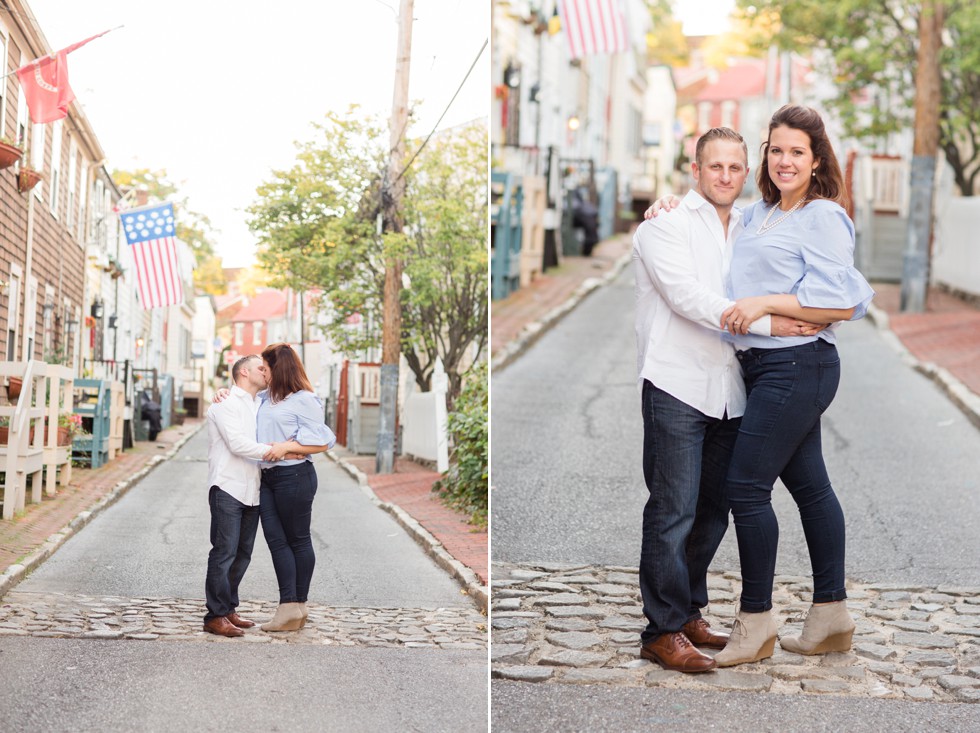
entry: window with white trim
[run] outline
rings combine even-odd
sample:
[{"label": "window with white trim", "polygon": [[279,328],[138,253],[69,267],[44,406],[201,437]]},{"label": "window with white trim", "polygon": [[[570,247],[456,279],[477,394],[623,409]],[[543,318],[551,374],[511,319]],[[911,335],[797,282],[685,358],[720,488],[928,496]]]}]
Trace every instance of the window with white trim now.
[{"label": "window with white trim", "polygon": [[731,100],[726,100],[721,103],[721,119],[720,126],[734,129],[735,125],[735,120],[736,102]]},{"label": "window with white trim", "polygon": [[89,240],[95,242],[102,243],[103,239],[101,233],[105,230],[102,226],[104,222],[104,216],[105,184],[103,180],[97,177],[94,182],[90,206],[91,207],[90,216],[91,222]]},{"label": "window with white trim", "polygon": [[[17,123],[15,138],[15,142],[21,146],[26,145],[27,141],[29,122],[29,111],[22,85],[17,84],[18,92]],[[26,63],[25,58],[21,53],[20,60],[20,67]]]},{"label": "window with white trim", "polygon": [[52,345],[53,339],[55,290],[52,285],[45,285],[44,304],[42,310],[42,352],[45,359],[52,357]]},{"label": "window with white trim", "polygon": [[69,154],[68,169],[67,192],[67,202],[66,225],[70,234],[75,235],[76,233],[74,229],[76,214],[75,202],[76,196],[77,158],[78,156],[77,143],[73,135],[69,139]]},{"label": "window with white trim", "polygon": [[21,359],[24,360],[35,359],[35,353],[37,304],[39,292],[39,283],[37,277],[31,277],[27,285],[27,296],[25,306],[24,331],[24,338],[23,336],[24,347]]},{"label": "window with white trim", "polygon": [[702,102],[698,104],[697,110],[698,118],[697,122],[698,128],[698,133],[702,134],[711,128],[710,119],[710,114],[712,106],[710,102]]},{"label": "window with white trim", "polygon": [[18,337],[18,320],[20,300],[20,286],[24,271],[18,265],[11,263],[9,281],[7,288],[7,317],[6,332],[7,336],[6,351],[6,361],[16,361],[16,349]]},{"label": "window with white trim", "polygon": [[234,344],[237,346],[243,346],[243,335],[244,323],[235,323],[235,329]]},{"label": "window with white trim", "polygon": [[84,248],[86,244],[87,239],[85,235],[87,196],[88,188],[88,167],[85,162],[84,158],[80,158],[81,176],[81,181],[79,187],[78,218],[77,223],[77,238],[80,247]]},{"label": "window with white trim", "polygon": [[[34,123],[31,132],[30,157],[30,164],[33,169],[40,172],[44,169],[45,124],[41,123]],[[42,198],[41,194],[43,185],[43,181],[36,184],[32,190],[34,194],[38,199]]]},{"label": "window with white trim", "polygon": [[61,153],[63,129],[62,120],[58,120],[52,123],[52,148],[51,161],[49,210],[55,218],[58,218],[59,190],[61,181]]},{"label": "window with white trim", "polygon": [[252,341],[253,345],[262,345],[262,331],[263,321],[255,321],[252,323],[253,337]]},{"label": "window with white trim", "polygon": [[8,65],[9,35],[5,26],[0,21],[0,76],[0,106],[0,110],[4,110],[4,114],[0,114],[0,136],[6,135],[5,123],[6,117],[7,85],[5,76],[8,70]]}]

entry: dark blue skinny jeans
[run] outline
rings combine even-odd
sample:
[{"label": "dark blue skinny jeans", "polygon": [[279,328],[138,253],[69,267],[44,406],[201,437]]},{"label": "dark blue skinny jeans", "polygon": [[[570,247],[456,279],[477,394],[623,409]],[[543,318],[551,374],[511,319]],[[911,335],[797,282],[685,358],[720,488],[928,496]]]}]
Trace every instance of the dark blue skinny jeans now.
[{"label": "dark blue skinny jeans", "polygon": [[260,488],[260,510],[263,532],[269,547],[279,587],[280,603],[306,602],[315,564],[315,555],[310,532],[313,502],[317,489],[317,479],[315,470],[310,460],[299,464],[263,469]]},{"label": "dark blue skinny jeans", "polygon": [[250,563],[259,520],[259,507],[245,505],[217,486],[211,486],[209,493],[209,502],[211,517],[210,539],[212,547],[208,559],[205,589],[207,612],[205,616],[205,622],[217,617],[225,616],[235,611],[239,603],[238,588]]},{"label": "dark blue skinny jeans", "polygon": [[748,612],[763,612],[772,608],[772,592],[779,532],[777,520],[770,497],[777,477],[786,485],[799,510],[812,566],[815,603],[845,600],[845,530],[842,510],[829,479],[822,455],[820,419],[836,394],[840,377],[840,363],[836,347],[820,338],[813,342],[797,346],[773,349],[751,349],[737,353],[745,380],[748,397],[728,475],[727,491],[737,535],[742,577],[741,610]]},{"label": "dark blue skinny jeans", "polygon": [[648,623],[641,635],[642,644],[663,634],[680,631],[685,622],[701,617],[701,610],[708,602],[706,575],[708,567],[727,529],[729,508],[724,493],[725,479],[740,420],[711,418],[646,381],[642,390],[642,410],[644,429],[643,467],[649,495],[644,509],[639,577],[644,613]]}]

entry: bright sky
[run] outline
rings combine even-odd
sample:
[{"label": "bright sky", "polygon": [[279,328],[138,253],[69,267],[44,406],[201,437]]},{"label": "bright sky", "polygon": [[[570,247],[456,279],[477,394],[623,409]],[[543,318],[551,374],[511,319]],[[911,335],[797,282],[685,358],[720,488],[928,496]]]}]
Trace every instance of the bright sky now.
[{"label": "bright sky", "polygon": [[692,36],[713,35],[720,34],[727,30],[729,23],[729,15],[735,7],[735,0],[674,0],[673,4],[675,15],[683,24],[683,34]]},{"label": "bright sky", "polygon": [[[387,122],[393,95],[398,0],[279,0],[270,3],[253,0],[171,0],[151,3],[128,0],[28,0],[53,51],[112,27],[125,26],[68,55],[71,84],[107,155],[106,168],[167,170],[192,209],[210,217],[219,253],[228,267],[248,265],[253,259],[255,238],[247,229],[244,209],[255,200],[255,188],[270,177],[271,169],[289,167],[295,159],[294,141],[312,138],[311,122],[320,120],[327,111],[343,112],[351,102],[360,104],[366,112],[378,112]],[[426,135],[437,122],[489,34],[489,4],[483,0],[415,0],[409,98],[421,102],[413,135]],[[489,114],[489,45],[439,127],[444,128]]]}]

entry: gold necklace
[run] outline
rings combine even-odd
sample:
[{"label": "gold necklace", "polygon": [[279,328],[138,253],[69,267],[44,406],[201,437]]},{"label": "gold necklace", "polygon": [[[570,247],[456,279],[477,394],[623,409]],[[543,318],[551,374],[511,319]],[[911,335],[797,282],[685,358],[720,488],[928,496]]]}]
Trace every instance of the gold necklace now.
[{"label": "gold necklace", "polygon": [[775,211],[778,207],[778,203],[771,208],[762,224],[757,231],[757,234],[763,234],[779,224],[787,218],[802,205],[806,197],[802,197],[789,209],[773,222],[769,223],[770,219]]}]

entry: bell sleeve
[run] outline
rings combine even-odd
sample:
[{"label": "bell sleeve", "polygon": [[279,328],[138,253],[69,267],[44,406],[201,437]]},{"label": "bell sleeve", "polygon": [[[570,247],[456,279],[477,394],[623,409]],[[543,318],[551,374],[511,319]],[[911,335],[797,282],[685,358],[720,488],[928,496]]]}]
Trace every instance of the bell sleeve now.
[{"label": "bell sleeve", "polygon": [[298,392],[293,395],[296,400],[295,406],[297,423],[297,430],[293,438],[298,444],[312,446],[327,445],[330,449],[336,444],[336,437],[334,433],[324,422],[324,416],[322,403],[318,397],[310,392]]},{"label": "bell sleeve", "polygon": [[854,308],[854,313],[850,320],[857,320],[865,316],[875,293],[861,273],[854,267],[853,256],[855,239],[853,223],[841,207],[831,202],[815,201],[806,208],[813,208],[804,233],[802,253],[805,269],[796,294],[801,305],[805,307],[841,309]]}]

